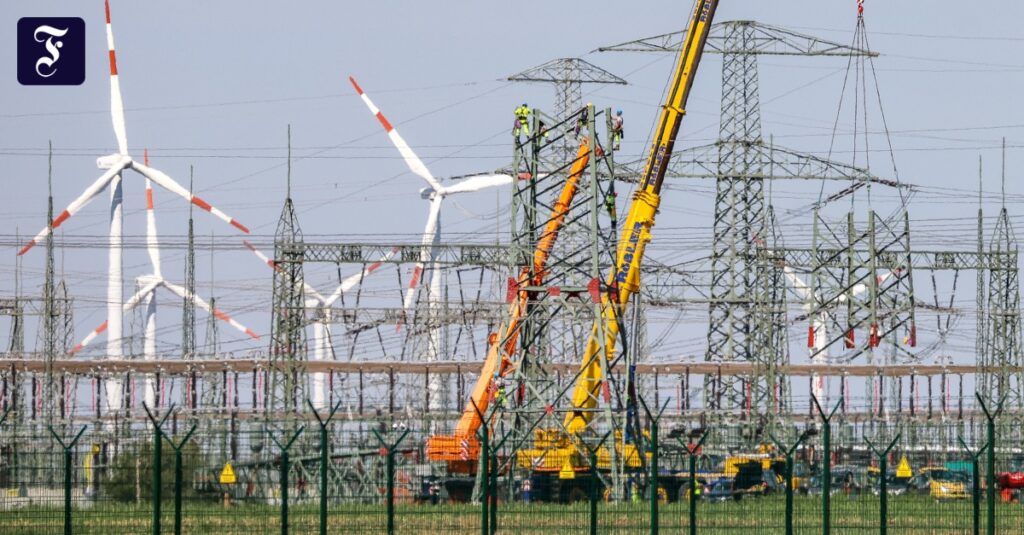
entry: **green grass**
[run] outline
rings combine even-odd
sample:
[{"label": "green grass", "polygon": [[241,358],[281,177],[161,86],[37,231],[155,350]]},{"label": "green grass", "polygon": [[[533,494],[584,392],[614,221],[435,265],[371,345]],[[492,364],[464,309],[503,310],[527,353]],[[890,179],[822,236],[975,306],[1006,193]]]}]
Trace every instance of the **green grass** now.
[{"label": "green grass", "polygon": [[[699,533],[776,534],[784,532],[784,498],[776,495],[731,502],[710,504],[700,503],[698,507]],[[889,532],[903,534],[943,534],[971,532],[971,503],[965,500],[939,503],[925,496],[902,496],[889,499]],[[255,534],[280,532],[280,507],[268,505],[237,505],[230,507],[194,503],[183,506],[183,534]],[[559,535],[565,533],[589,533],[589,504],[579,503],[570,505],[501,503],[499,507],[499,532],[520,535]],[[444,505],[396,505],[396,533],[421,534],[480,533],[480,507],[462,504]],[[150,508],[131,505],[102,504],[74,509],[73,526],[75,534],[140,534],[152,532]],[[873,496],[848,497],[835,495],[832,500],[832,532],[837,535],[852,533],[878,533],[879,499]],[[62,532],[63,512],[59,507],[34,507],[0,510],[0,533],[7,535],[33,535]],[[329,533],[384,533],[386,524],[385,508],[381,505],[332,505],[329,512]],[[598,515],[600,533],[649,533],[649,503],[600,503]],[[821,533],[821,502],[818,498],[796,497],[794,509],[795,533]],[[290,533],[317,533],[319,516],[316,503],[307,502],[290,506]],[[688,506],[685,502],[660,505],[661,533],[684,533],[688,525]],[[997,503],[997,533],[1019,533],[1024,522],[1024,505]],[[173,505],[168,502],[163,504],[162,531],[171,534],[173,525]],[[982,503],[981,519],[984,524],[986,506]]]}]

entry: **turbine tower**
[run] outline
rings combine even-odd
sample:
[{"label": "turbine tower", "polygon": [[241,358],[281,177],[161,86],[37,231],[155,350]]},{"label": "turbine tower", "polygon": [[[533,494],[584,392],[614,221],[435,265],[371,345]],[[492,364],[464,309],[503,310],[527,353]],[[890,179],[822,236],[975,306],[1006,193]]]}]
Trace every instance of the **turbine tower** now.
[{"label": "turbine tower", "polygon": [[[366,267],[358,273],[348,277],[341,282],[330,296],[325,297],[304,280],[302,286],[307,314],[312,311],[314,320],[312,326],[314,339],[313,348],[313,360],[334,360],[334,349],[331,328],[333,321],[333,304],[343,295],[350,291],[392,258],[400,249],[394,248],[378,261]],[[328,397],[327,373],[315,372],[310,375],[311,401],[316,408],[329,408]],[[245,247],[264,263],[278,273],[283,273],[283,269],[247,240],[242,240]]]},{"label": "turbine tower", "polygon": [[[165,173],[133,160],[128,153],[125,120],[110,15],[109,0],[105,3],[106,21],[106,31],[109,55],[112,123],[118,146],[118,153],[97,158],[97,167],[108,170],[95,181],[60,214],[17,253],[22,256],[106,189],[110,188],[110,211],[108,265],[107,319],[97,333],[107,330],[107,359],[119,360],[123,358],[123,321],[122,226],[122,191],[121,176],[123,171],[131,169],[158,185],[196,205],[245,233],[249,232],[245,226],[184,188]],[[111,377],[106,380],[107,412],[119,411],[123,407],[121,379]]]},{"label": "turbine tower", "polygon": [[[441,207],[445,198],[456,194],[473,192],[493,187],[509,186],[512,182],[512,176],[504,174],[485,174],[470,176],[447,186],[440,183],[358,84],[352,76],[348,79],[370,111],[378,120],[412,172],[420,177],[427,183],[427,187],[421,190],[421,197],[431,202],[421,242],[422,249],[403,302],[403,309],[406,321],[415,297],[418,284],[425,266],[429,264],[431,277],[428,294],[429,325],[427,351],[425,357],[426,362],[434,362],[439,359],[441,348],[442,322],[439,318],[441,295],[441,271],[435,260],[435,246],[441,242]],[[430,398],[435,410],[440,408],[440,383],[436,373],[428,386]]]}]

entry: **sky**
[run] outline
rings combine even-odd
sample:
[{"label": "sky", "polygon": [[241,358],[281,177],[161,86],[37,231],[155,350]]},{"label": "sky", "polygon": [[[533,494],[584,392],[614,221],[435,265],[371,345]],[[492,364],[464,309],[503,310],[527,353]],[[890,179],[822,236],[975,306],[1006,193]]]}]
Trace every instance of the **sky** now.
[{"label": "sky", "polygon": [[[509,83],[505,77],[557,57],[581,57],[628,80],[629,86],[585,86],[584,100],[625,111],[627,136],[619,159],[639,157],[644,151],[673,62],[668,55],[593,52],[597,47],[684,29],[692,2],[474,2],[468,1],[304,2],[220,1],[111,2],[130,153],[137,157],[148,148],[152,164],[186,185],[193,165],[195,192],[251,228],[253,241],[269,251],[286,189],[286,128],[292,126],[292,195],[306,239],[415,244],[427,216],[419,178],[411,174],[346,80],[352,74],[439,178],[495,170],[510,162],[512,109],[522,102],[550,110],[554,93],[550,85]],[[763,130],[777,144],[816,154],[868,164],[877,175],[920,186],[910,203],[916,246],[931,248],[974,247],[979,155],[984,158],[983,202],[989,225],[1004,199],[1014,221],[1020,221],[1023,112],[1016,94],[1024,84],[1024,38],[1018,29],[1024,5],[1010,0],[986,2],[982,8],[949,1],[867,1],[865,19],[877,79],[867,78],[869,153],[854,150],[850,133],[865,126],[849,108],[852,83],[847,87],[845,108],[836,116],[848,64],[844,58],[761,57],[759,64]],[[117,151],[109,116],[109,87],[102,1],[6,1],[0,14],[0,41],[13,43],[17,19],[28,16],[83,17],[87,30],[87,81],[72,87],[20,86],[15,75],[15,47],[0,47],[0,52],[0,157],[5,194],[0,197],[0,294],[13,295],[18,244],[45,225],[47,143],[52,140],[54,204],[58,212],[99,175],[94,158]],[[269,332],[270,272],[239,245],[237,231],[202,212],[196,215],[198,288],[203,295],[215,294],[223,309],[262,335]],[[76,300],[76,335],[78,339],[105,319],[106,252],[101,246],[108,225],[105,194],[65,224],[57,242],[92,244],[66,248],[58,260]],[[754,20],[843,43],[851,43],[856,17],[855,1],[722,1],[715,20]],[[690,180],[668,187],[650,255],[674,261],[710,245],[713,183]],[[509,191],[487,191],[449,202],[442,217],[445,242],[507,240]],[[677,147],[707,144],[717,138],[722,57],[709,54],[701,65]],[[163,190],[156,190],[156,211],[167,278],[181,280],[187,204]],[[788,215],[787,244],[807,244],[810,219],[798,210],[818,197],[819,184],[773,183],[772,202]],[[682,311],[682,332],[655,353],[662,359],[703,355],[706,309],[694,305]],[[142,177],[128,173],[124,181],[125,239],[145,235]],[[159,350],[171,353],[180,341],[180,301],[163,298]],[[21,291],[32,294],[42,288],[43,250],[38,247],[23,258]],[[150,272],[144,248],[125,251],[125,296],[132,294],[132,278]],[[869,206],[886,213],[898,206],[892,193],[875,189],[870,200],[859,196],[853,208],[862,219]],[[308,267],[308,280],[324,290],[357,267]],[[376,298],[397,307],[399,293],[396,269],[381,274]],[[255,343],[222,327],[224,349],[237,352],[266,348],[267,338]],[[960,319],[967,334],[948,348],[960,360],[973,350],[973,315]],[[966,308],[974,304],[973,286],[963,282],[955,300]],[[1007,138],[1005,198],[1000,179],[1000,143]],[[653,328],[672,329],[670,315]]]}]

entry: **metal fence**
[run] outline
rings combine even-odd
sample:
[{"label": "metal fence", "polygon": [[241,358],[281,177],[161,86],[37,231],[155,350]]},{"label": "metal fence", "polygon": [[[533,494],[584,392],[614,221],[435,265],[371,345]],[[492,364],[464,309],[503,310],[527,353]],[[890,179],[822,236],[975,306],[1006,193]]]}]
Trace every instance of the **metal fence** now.
[{"label": "metal fence", "polygon": [[976,421],[906,422],[850,421],[823,409],[813,421],[784,424],[744,422],[697,427],[648,419],[639,436],[615,438],[639,444],[639,460],[614,477],[597,459],[601,447],[620,447],[591,436],[576,439],[584,465],[545,472],[544,463],[522,462],[500,439],[500,425],[479,460],[460,464],[462,471],[425,459],[425,438],[440,431],[441,423],[417,422],[414,429],[390,415],[367,419],[313,410],[288,421],[271,422],[233,417],[189,420],[168,412],[132,422],[44,427],[8,422],[0,426],[0,534],[80,533],[506,533],[527,534],[598,533],[1024,533],[1024,506],[1015,473],[1024,471],[1024,439],[1019,418],[996,414]]}]

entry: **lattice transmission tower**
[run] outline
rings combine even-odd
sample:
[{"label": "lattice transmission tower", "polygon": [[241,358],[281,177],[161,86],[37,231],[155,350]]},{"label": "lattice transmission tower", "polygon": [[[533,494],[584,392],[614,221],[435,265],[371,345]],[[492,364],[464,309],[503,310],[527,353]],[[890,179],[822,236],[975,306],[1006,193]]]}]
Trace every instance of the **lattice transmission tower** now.
[{"label": "lattice transmission tower", "polygon": [[303,238],[291,197],[291,130],[289,125],[288,137],[287,195],[276,229],[274,247],[274,262],[277,267],[274,271],[271,340],[270,355],[271,365],[265,400],[268,418],[274,418],[273,413],[293,414],[302,409],[305,398],[305,376],[303,364],[305,360],[305,309],[303,291]]},{"label": "lattice transmission tower", "polygon": [[[706,178],[716,180],[711,260],[709,320],[705,358],[710,361],[755,361],[763,372],[760,377],[705,378],[705,407],[717,409],[751,408],[757,401],[779,398],[784,385],[772,384],[775,369],[787,357],[785,348],[767,341],[784,339],[785,324],[777,312],[780,303],[762,301],[782,297],[765,286],[780,280],[779,266],[756,261],[765,248],[771,249],[775,232],[764,196],[765,179],[848,180],[855,183],[880,182],[891,186],[896,184],[880,180],[866,170],[765,143],[762,133],[758,84],[758,56],[877,56],[874,52],[752,21],[728,21],[712,25],[705,52],[723,56],[719,139],[714,144],[677,151],[673,156],[668,174],[672,178]],[[683,36],[682,32],[673,32],[597,49],[601,51],[678,53]]]}]

